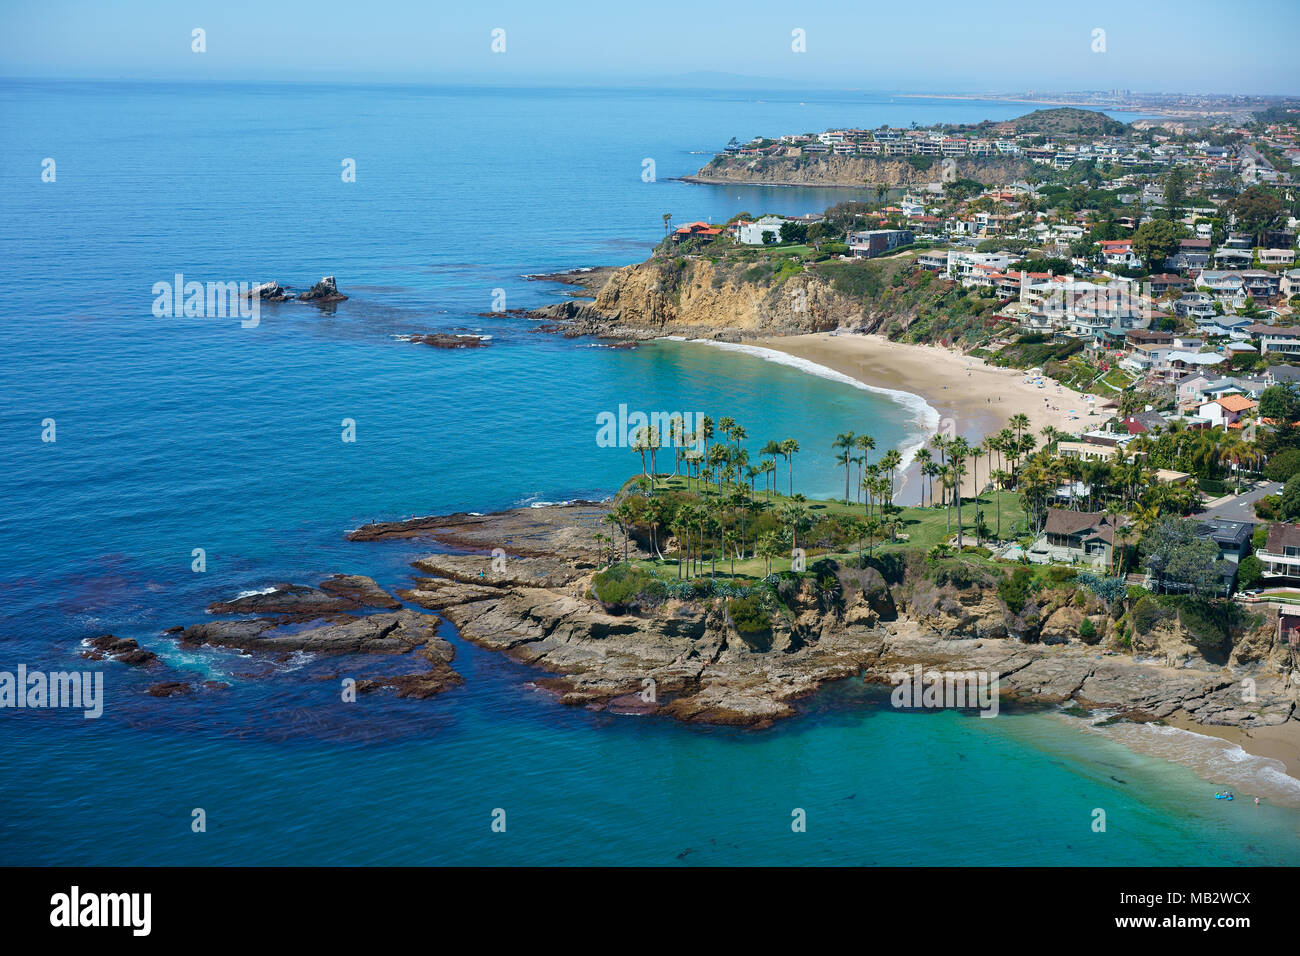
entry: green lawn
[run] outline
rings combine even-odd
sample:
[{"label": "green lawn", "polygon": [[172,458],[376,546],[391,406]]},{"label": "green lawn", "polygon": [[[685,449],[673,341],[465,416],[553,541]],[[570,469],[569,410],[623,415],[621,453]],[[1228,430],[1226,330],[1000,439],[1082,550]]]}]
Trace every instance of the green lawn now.
[{"label": "green lawn", "polygon": [[[948,517],[943,507],[906,507],[899,509],[899,540],[894,543],[877,541],[873,547],[876,553],[916,548],[927,551],[956,534],[957,526],[955,508],[951,515],[951,532]],[[1001,516],[1003,537],[1010,539],[1013,527],[1023,533],[1025,516],[1016,492],[1004,492],[1001,497]],[[865,506],[857,503],[846,505],[843,501],[810,499],[803,503],[813,517],[848,514],[865,519]],[[964,498],[962,508],[964,545],[976,544],[975,527],[976,502]],[[766,564],[760,557],[735,562],[735,577],[757,579],[766,574]],[[986,525],[995,531],[997,527],[997,514],[994,494],[990,491],[979,498],[978,507],[984,511]],[[657,491],[687,491],[686,478],[659,477],[656,482]],[[675,557],[669,557],[663,566],[655,559],[640,562],[645,567],[676,567]],[[791,561],[787,557],[772,561],[773,571],[789,570]],[[772,506],[778,509],[790,499],[785,494],[777,493],[770,498]],[[719,560],[717,567],[718,573],[731,576],[732,562]],[[769,501],[761,486],[755,492],[756,500]],[[691,481],[689,490],[699,494],[700,482]],[[808,555],[811,559],[824,553],[812,548]],[[706,494],[710,498],[716,497],[717,491],[712,489]]]}]

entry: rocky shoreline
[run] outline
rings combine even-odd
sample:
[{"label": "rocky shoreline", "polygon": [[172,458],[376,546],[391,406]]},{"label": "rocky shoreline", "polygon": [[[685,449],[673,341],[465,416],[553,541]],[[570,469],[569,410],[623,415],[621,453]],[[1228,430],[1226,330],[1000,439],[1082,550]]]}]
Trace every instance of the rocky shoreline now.
[{"label": "rocky shoreline", "polygon": [[[896,673],[922,670],[997,675],[1002,704],[1066,709],[1071,714],[1104,711],[1114,720],[1156,721],[1249,742],[1264,731],[1277,752],[1300,751],[1300,718],[1288,674],[1298,664],[1294,650],[1272,638],[1275,619],[1239,636],[1221,657],[1203,649],[1171,623],[1136,641],[1131,653],[1115,651],[1104,613],[1095,605],[1047,593],[1014,614],[986,581],[936,582],[906,571],[887,581],[879,569],[827,561],[817,575],[793,579],[781,592],[789,609],[760,634],[738,632],[725,598],[664,599],[626,607],[605,606],[592,592],[598,559],[594,541],[609,503],[575,502],[487,514],[462,513],[364,525],[346,535],[351,541],[420,540],[443,549],[414,560],[411,585],[392,594],[367,576],[335,575],[314,586],[285,583],[210,606],[211,619],[167,632],[183,648],[229,648],[280,662],[296,652],[353,659],[361,672],[368,654],[395,661],[401,673],[360,674],[357,693],[391,690],[396,696],[427,700],[465,682],[452,666],[456,648],[438,632],[443,619],[455,626],[458,638],[537,669],[535,684],[564,704],[617,714],[664,717],[682,722],[762,729],[799,714],[797,702],[827,683],[851,678],[890,686]],[[161,660],[132,642],[107,635],[87,643],[86,657],[154,668]],[[226,687],[223,683],[172,678],[149,686],[152,697],[182,697]],[[833,574],[836,599],[829,600],[822,575]],[[634,557],[648,556],[632,540]]]},{"label": "rocky shoreline", "polygon": [[[589,544],[605,506],[584,503],[480,515],[453,515],[366,526],[349,535],[355,541],[409,536],[479,553],[429,555],[413,563],[421,576],[398,596],[449,619],[463,639],[549,672],[538,684],[556,692],[567,704],[661,714],[684,721],[762,727],[797,713],[791,703],[829,681],[857,675],[870,682],[889,683],[889,675],[913,667],[997,672],[1008,700],[1114,711],[1134,720],[1160,720],[1182,714],[1202,724],[1248,727],[1296,723],[1294,694],[1278,665],[1288,649],[1271,646],[1261,634],[1247,635],[1223,664],[1211,663],[1179,634],[1158,635],[1145,660],[1109,651],[1078,636],[1085,613],[1073,604],[1045,609],[1029,641],[1014,636],[1028,612],[1014,615],[985,587],[936,586],[925,582],[888,583],[874,568],[835,567],[844,598],[841,606],[831,609],[806,579],[792,595],[793,616],[759,640],[737,632],[721,599],[673,600],[631,612],[613,612],[590,594],[595,557]],[[1255,683],[1255,702],[1243,703],[1240,683],[1248,675]],[[1155,653],[1178,658],[1178,667],[1155,663]]]}]

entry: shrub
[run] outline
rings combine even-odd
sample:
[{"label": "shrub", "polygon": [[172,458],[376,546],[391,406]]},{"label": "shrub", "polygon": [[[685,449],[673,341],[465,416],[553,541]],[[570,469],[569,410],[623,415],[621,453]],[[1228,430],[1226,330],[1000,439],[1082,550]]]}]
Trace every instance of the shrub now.
[{"label": "shrub", "polygon": [[1108,605],[1126,596],[1128,591],[1125,579],[1121,577],[1108,577],[1086,572],[1078,575],[1075,580],[1081,586],[1087,589],[1105,601]]},{"label": "shrub", "polygon": [[596,598],[608,607],[621,608],[637,603],[640,599],[665,596],[667,592],[663,582],[646,572],[624,563],[620,563],[594,575],[592,589]]},{"label": "shrub", "polygon": [[1079,628],[1079,632],[1080,638],[1086,641],[1091,641],[1096,635],[1096,628],[1090,618],[1084,617],[1080,623]]},{"label": "shrub", "polygon": [[1238,588],[1244,590],[1256,587],[1261,582],[1263,565],[1261,561],[1252,554],[1242,559],[1239,565],[1237,579]]},{"label": "shrub", "polygon": [[1031,570],[1025,567],[1019,567],[1009,576],[1003,578],[998,584],[997,593],[1013,614],[1020,614],[1033,592],[1033,574]]},{"label": "shrub", "polygon": [[1205,647],[1222,647],[1229,639],[1230,629],[1236,618],[1236,605],[1225,602],[1212,601],[1198,598],[1179,598],[1177,611],[1180,624],[1187,630],[1196,644]]},{"label": "shrub", "polygon": [[756,593],[743,597],[733,598],[728,601],[728,611],[737,631],[743,634],[761,633],[770,629],[770,617],[761,594]]},{"label": "shrub", "polygon": [[1136,632],[1143,635],[1149,633],[1163,617],[1163,612],[1154,599],[1149,595],[1141,598],[1134,607],[1132,611],[1132,618]]}]

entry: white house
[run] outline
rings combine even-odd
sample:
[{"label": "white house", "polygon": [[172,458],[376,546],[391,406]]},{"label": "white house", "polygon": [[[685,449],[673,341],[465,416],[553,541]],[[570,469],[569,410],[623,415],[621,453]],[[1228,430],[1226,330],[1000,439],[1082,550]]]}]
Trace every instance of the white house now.
[{"label": "white house", "polygon": [[777,216],[765,216],[755,221],[743,221],[737,225],[737,238],[740,243],[750,245],[764,245],[764,233],[772,233],[773,239],[768,242],[779,240],[781,226],[787,222],[796,221]]}]

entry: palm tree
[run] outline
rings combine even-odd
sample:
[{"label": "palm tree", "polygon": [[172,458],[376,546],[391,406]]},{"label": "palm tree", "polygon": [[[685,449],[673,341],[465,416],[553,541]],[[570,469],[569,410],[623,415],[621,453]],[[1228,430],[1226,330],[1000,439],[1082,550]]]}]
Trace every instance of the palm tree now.
[{"label": "palm tree", "polygon": [[959,552],[963,545],[963,530],[961,510],[962,500],[961,478],[965,473],[964,462],[971,454],[971,447],[969,443],[964,437],[958,436],[949,443],[949,452],[953,460],[954,484],[954,491],[957,515],[957,545]]},{"label": "palm tree", "polygon": [[701,417],[697,431],[698,436],[702,439],[704,447],[703,450],[706,457],[709,449],[709,442],[712,438],[714,434],[714,423],[712,417],[705,415]]},{"label": "palm tree", "polygon": [[859,469],[859,486],[861,485],[862,471],[869,459],[869,452],[875,448],[875,442],[872,436],[866,433],[855,436],[854,443],[857,449],[863,453],[861,459],[862,465]]},{"label": "palm tree", "polygon": [[874,542],[883,529],[881,521],[873,517],[865,522],[866,532],[868,540],[868,552],[869,556],[874,554]]},{"label": "palm tree", "polygon": [[603,523],[618,527],[624,538],[624,547],[625,553],[624,562],[628,562],[628,551],[629,527],[631,516],[628,501],[624,500],[620,505],[609,512],[602,518]]},{"label": "palm tree", "polygon": [[1000,520],[1001,516],[1000,501],[1000,493],[1005,484],[1010,480],[1010,475],[1002,469],[997,469],[992,473],[991,478],[994,484],[995,491],[997,518],[997,538],[1001,542]]},{"label": "palm tree", "polygon": [[882,456],[880,462],[883,472],[888,477],[887,494],[887,501],[892,505],[894,493],[896,473],[902,461],[901,455],[897,450],[892,448]]},{"label": "palm tree", "polygon": [[788,530],[791,536],[793,550],[798,548],[798,533],[806,528],[808,519],[806,510],[800,502],[790,501],[781,506],[780,519],[784,528]]},{"label": "palm tree", "polygon": [[[940,470],[938,474],[943,474],[942,469],[947,465],[947,450],[949,440],[941,433],[937,433],[928,441],[932,447],[939,452],[939,464]],[[947,499],[946,491],[947,487],[941,480],[941,495],[946,505]]]},{"label": "palm tree", "polygon": [[642,475],[647,474],[646,463],[646,454],[649,449],[649,440],[648,438],[649,430],[648,426],[642,426],[636,430],[633,436],[633,440],[631,446],[632,450],[639,453],[641,458]]},{"label": "palm tree", "polygon": [[845,494],[844,499],[846,506],[849,502],[849,489],[851,454],[855,446],[855,436],[853,431],[838,434],[831,446],[836,453],[835,457],[837,462],[843,463],[845,470]]},{"label": "palm tree", "polygon": [[1010,418],[1008,425],[1015,431],[1017,441],[1019,441],[1020,437],[1023,432],[1032,426],[1026,414],[1018,413]]},{"label": "palm tree", "polygon": [[929,475],[928,467],[933,463],[933,457],[929,449],[922,447],[914,454],[914,460],[918,465],[922,479],[921,490],[921,497],[920,506],[924,509],[925,503],[926,480]]},{"label": "palm tree", "polygon": [[781,452],[787,459],[789,466],[789,490],[791,497],[793,494],[793,455],[800,451],[799,443],[796,439],[788,438],[781,442]]}]

